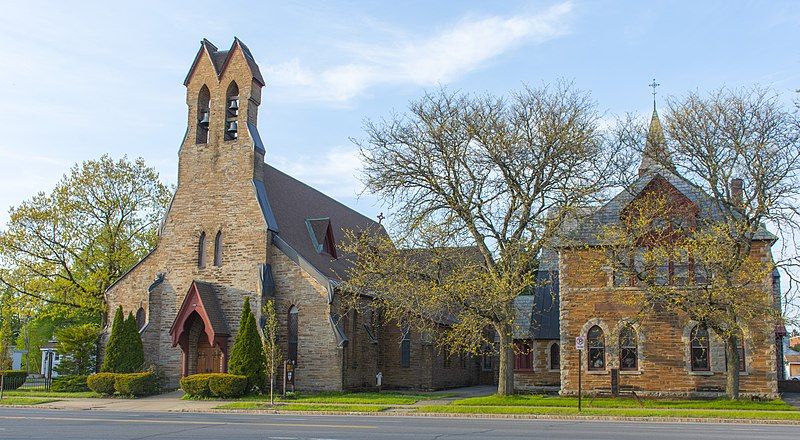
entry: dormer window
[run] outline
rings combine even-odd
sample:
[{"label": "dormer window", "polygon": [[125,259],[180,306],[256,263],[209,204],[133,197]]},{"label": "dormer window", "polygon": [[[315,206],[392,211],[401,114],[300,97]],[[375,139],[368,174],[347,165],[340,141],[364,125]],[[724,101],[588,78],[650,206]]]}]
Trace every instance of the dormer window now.
[{"label": "dormer window", "polygon": [[225,113],[224,138],[227,141],[236,140],[238,137],[238,126],[239,104],[239,90],[234,80],[228,88],[226,95]]},{"label": "dormer window", "polygon": [[331,222],[329,218],[319,218],[315,219],[306,219],[306,225],[308,229],[311,241],[317,253],[321,254],[325,254],[335,259],[338,258]]}]

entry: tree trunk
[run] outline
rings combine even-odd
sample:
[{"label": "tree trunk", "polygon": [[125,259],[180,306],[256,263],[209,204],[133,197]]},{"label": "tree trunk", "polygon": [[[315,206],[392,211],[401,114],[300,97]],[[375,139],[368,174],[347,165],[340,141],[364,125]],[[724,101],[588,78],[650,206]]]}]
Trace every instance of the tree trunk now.
[{"label": "tree trunk", "polygon": [[740,373],[739,368],[740,361],[738,348],[739,344],[739,339],[737,335],[732,335],[727,338],[725,350],[726,350],[726,365],[727,369],[726,384],[726,393],[729,399],[735,400],[739,398]]},{"label": "tree trunk", "polygon": [[512,329],[510,325],[504,324],[496,327],[499,334],[499,367],[498,389],[497,394],[501,396],[505,396],[514,394],[514,376],[513,372],[514,364],[514,351]]}]

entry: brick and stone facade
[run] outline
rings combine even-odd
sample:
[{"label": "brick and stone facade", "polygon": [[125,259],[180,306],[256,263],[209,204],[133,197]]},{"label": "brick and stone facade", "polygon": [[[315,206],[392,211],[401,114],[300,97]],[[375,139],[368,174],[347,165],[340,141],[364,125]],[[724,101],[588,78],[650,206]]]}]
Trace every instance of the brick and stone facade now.
[{"label": "brick and stone facade", "polygon": [[[256,124],[264,81],[249,49],[238,38],[227,52],[204,40],[185,81],[188,122],[187,134],[180,148],[177,190],[161,225],[157,246],[105,292],[111,314],[120,305],[125,313],[144,313],[145,323],[141,330],[147,364],[159,368],[174,388],[182,375],[206,371],[226,371],[228,350],[236,337],[244,298],[249,297],[258,323],[263,300],[272,296],[282,327],[278,337],[286,359],[288,355],[289,310],[297,310],[297,363],[295,382],[297,390],[332,390],[373,388],[378,371],[385,375],[384,387],[439,388],[471,384],[474,368],[456,369],[457,361],[445,366],[431,347],[415,342],[412,368],[398,370],[392,357],[397,350],[397,340],[391,329],[381,335],[380,328],[392,329],[365,313],[345,312],[338,303],[335,285],[347,266],[331,246],[343,238],[345,229],[372,229],[384,234],[383,227],[265,163],[265,151]],[[213,355],[213,361],[201,364],[197,359]],[[190,291],[194,292],[190,301],[183,301]],[[213,342],[205,335],[215,335]]]}]

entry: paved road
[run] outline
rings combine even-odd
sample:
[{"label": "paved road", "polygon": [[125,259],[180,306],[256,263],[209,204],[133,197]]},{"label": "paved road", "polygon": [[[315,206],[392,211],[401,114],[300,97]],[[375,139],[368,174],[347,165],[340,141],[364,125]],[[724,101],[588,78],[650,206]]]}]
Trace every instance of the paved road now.
[{"label": "paved road", "polygon": [[730,440],[743,439],[798,439],[798,426],[759,425],[651,423],[490,419],[439,418],[415,417],[269,415],[206,413],[155,413],[104,411],[76,411],[0,408],[0,439],[8,440],[17,439],[168,439],[215,440],[256,439],[273,440],[326,439],[392,439],[435,440],[447,438],[472,439],[633,439],[641,440],[678,439]]}]

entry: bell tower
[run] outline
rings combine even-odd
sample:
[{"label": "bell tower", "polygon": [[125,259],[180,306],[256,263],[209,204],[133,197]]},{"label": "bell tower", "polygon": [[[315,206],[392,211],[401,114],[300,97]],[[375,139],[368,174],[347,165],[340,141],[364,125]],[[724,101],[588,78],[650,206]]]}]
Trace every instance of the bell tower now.
[{"label": "bell tower", "polygon": [[[187,131],[179,155],[179,184],[185,173],[197,173],[194,164],[200,167],[211,165],[212,170],[261,180],[265,150],[257,130],[258,108],[261,101],[261,89],[265,84],[258,66],[248,47],[235,37],[229,50],[221,50],[205,38],[201,42],[200,47],[184,82],[186,89],[186,101],[188,109]],[[204,156],[213,163],[209,164],[201,163]],[[237,164],[237,169],[232,169],[231,164]]]}]

